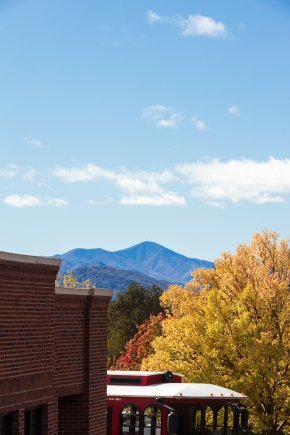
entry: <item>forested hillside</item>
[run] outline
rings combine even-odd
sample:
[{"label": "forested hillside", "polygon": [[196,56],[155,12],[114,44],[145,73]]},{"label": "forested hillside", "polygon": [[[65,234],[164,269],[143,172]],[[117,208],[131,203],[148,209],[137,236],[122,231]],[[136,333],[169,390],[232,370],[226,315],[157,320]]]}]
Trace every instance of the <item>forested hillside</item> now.
[{"label": "forested hillside", "polygon": [[115,290],[116,293],[124,291],[128,286],[134,282],[137,282],[149,289],[153,284],[166,289],[170,283],[166,281],[161,281],[135,271],[129,271],[115,268],[103,265],[97,265],[95,266],[85,266],[77,267],[71,270],[77,281],[83,281],[89,278],[91,285],[100,288],[109,288]]}]

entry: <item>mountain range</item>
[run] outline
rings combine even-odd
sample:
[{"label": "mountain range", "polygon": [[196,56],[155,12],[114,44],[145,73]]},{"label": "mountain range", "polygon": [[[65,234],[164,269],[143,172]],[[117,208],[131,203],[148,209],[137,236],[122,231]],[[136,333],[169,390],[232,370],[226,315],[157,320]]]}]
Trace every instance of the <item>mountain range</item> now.
[{"label": "mountain range", "polygon": [[123,250],[113,251],[108,251],[100,248],[94,249],[87,249],[77,248],[62,254],[55,255],[54,257],[62,259],[61,271],[61,275],[70,270],[77,279],[81,280],[89,278],[94,286],[101,287],[108,287],[117,290],[125,290],[131,281],[136,281],[147,287],[156,284],[165,289],[171,283],[175,283],[184,284],[190,280],[193,270],[200,268],[211,268],[214,264],[208,261],[187,257],[153,242],[146,241]]}]

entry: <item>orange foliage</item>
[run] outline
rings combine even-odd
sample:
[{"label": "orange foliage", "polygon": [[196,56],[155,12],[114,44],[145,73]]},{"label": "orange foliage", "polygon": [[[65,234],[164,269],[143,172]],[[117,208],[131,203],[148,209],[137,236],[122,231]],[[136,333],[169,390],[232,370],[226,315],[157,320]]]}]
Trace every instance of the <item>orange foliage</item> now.
[{"label": "orange foliage", "polygon": [[165,318],[165,315],[163,313],[159,313],[157,316],[151,315],[149,319],[142,324],[137,327],[137,333],[133,337],[126,345],[125,350],[121,352],[121,355],[111,368],[111,370],[140,370],[143,359],[153,353],[153,349],[151,343],[157,336],[161,335],[162,329],[162,322]]}]

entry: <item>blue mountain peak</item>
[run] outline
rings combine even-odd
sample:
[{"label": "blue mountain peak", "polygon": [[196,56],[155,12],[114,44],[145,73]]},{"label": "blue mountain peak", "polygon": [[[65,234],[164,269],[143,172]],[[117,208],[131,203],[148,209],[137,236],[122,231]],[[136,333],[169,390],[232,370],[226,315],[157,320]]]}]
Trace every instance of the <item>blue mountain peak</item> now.
[{"label": "blue mountain peak", "polygon": [[94,266],[102,264],[117,269],[139,272],[152,278],[173,283],[185,283],[190,280],[193,270],[200,267],[209,268],[213,266],[213,263],[203,260],[193,258],[189,258],[173,251],[157,243],[150,241],[145,241],[128,248],[111,252],[101,248],[89,249],[77,248],[56,257],[63,258],[63,268],[67,270],[69,268],[74,269],[81,266]]}]

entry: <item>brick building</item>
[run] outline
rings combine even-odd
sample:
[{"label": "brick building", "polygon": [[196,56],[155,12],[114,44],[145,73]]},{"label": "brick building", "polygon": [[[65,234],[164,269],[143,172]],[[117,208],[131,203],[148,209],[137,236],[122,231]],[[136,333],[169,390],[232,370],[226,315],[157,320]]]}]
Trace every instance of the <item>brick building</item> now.
[{"label": "brick building", "polygon": [[0,252],[0,435],[106,435],[106,370],[107,308],[112,292],[106,289],[77,289],[55,288],[55,280],[61,260],[39,257],[34,257]]}]

